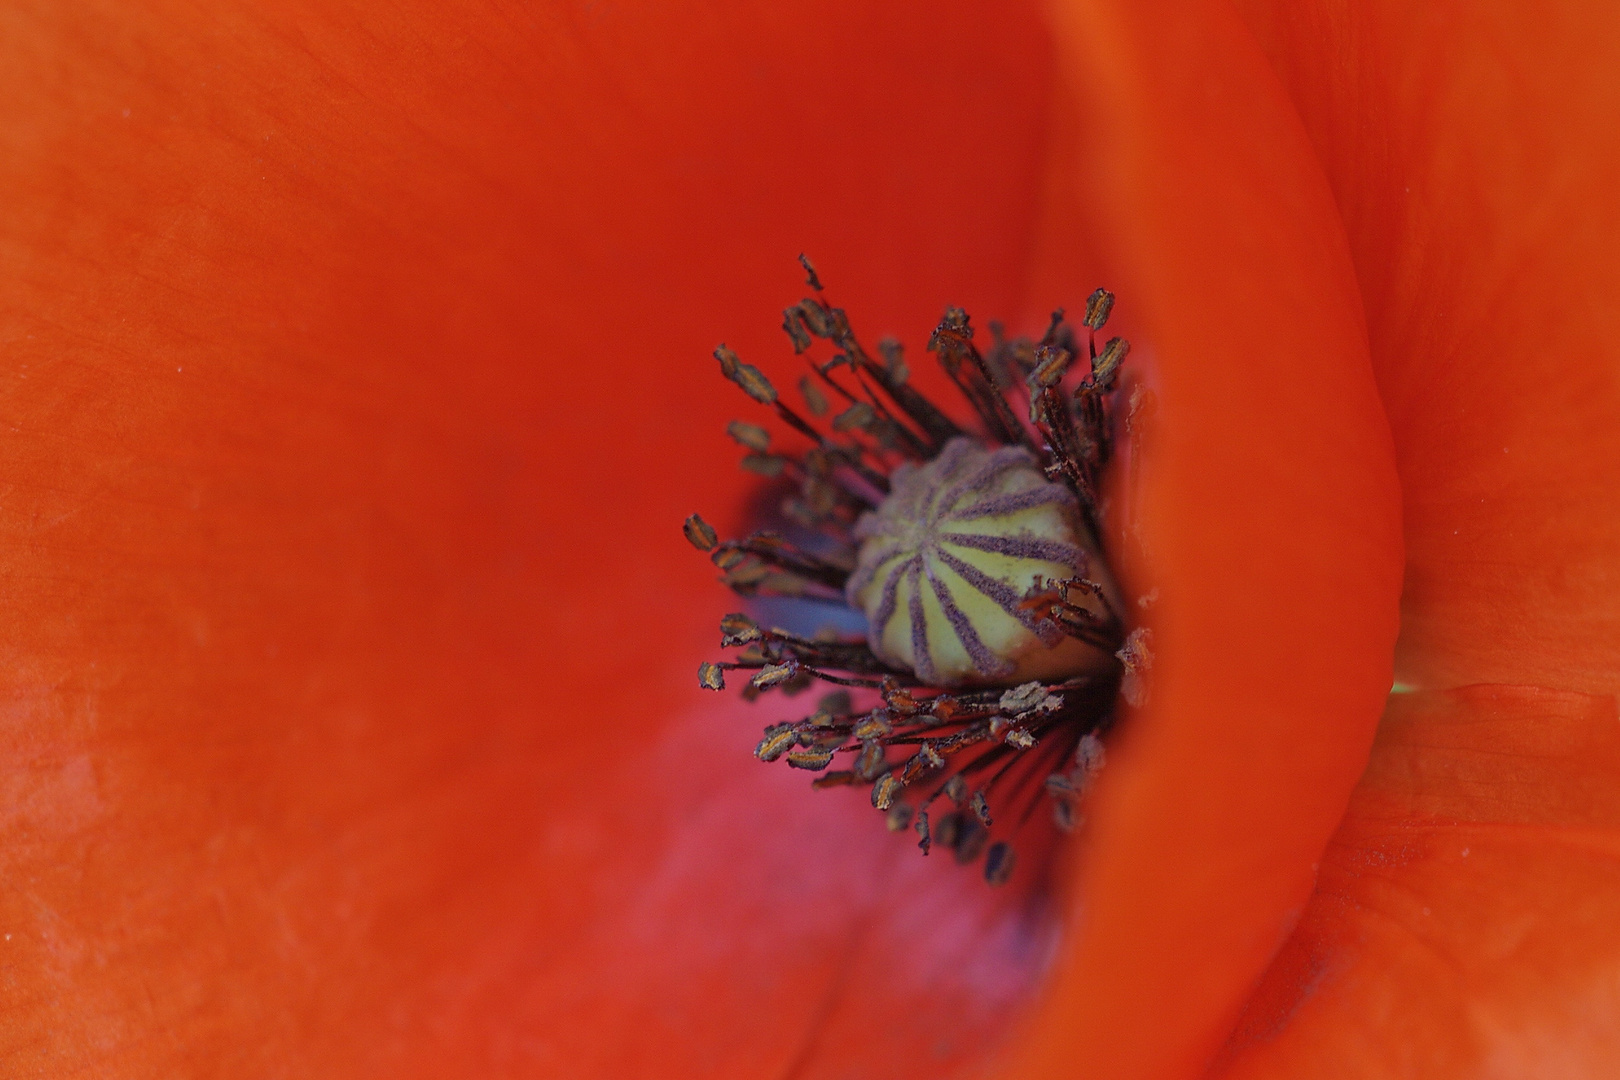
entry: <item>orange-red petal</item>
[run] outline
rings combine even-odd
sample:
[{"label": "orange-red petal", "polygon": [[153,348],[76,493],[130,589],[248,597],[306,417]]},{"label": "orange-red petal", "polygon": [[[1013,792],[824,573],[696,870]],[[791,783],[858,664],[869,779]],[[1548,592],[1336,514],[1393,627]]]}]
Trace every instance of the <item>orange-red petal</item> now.
[{"label": "orange-red petal", "polygon": [[[782,348],[773,312],[798,295],[793,255],[808,249],[868,331],[919,331],[951,299],[991,312],[1013,307],[1038,186],[1047,66],[1032,14],[982,2],[900,11],[734,3],[668,10],[595,4],[105,5],[16,8],[0,33],[0,167],[7,471],[3,495],[5,820],[0,837],[8,998],[0,1038],[7,1069],[59,1075],[556,1075],[563,1036],[606,1044],[638,1035],[570,1003],[523,993],[607,907],[635,897],[660,849],[693,844],[722,877],[750,857],[682,835],[693,807],[652,796],[644,759],[679,706],[694,699],[697,649],[725,598],[677,528],[692,508],[725,514],[738,491],[719,426],[747,404],[725,393],[706,354],[722,336],[751,356]],[[750,1017],[697,1009],[736,972],[723,964],[673,988],[691,1021],[663,1043],[665,1073],[696,1072]],[[753,1003],[802,1031],[826,985],[806,980]],[[748,768],[745,743],[712,746],[737,771]],[[758,962],[796,944],[792,919]],[[665,911],[703,901],[693,880]],[[720,926],[730,950],[757,927]]]},{"label": "orange-red petal", "polygon": [[1310,892],[1313,870],[1358,777],[1388,688],[1401,563],[1394,458],[1368,361],[1353,270],[1330,191],[1288,99],[1247,31],[1223,3],[1161,4],[1133,1],[1060,3],[1055,9],[1081,149],[1055,158],[1053,230],[1045,295],[1071,294],[1078,281],[1063,253],[1078,224],[1085,222],[1153,379],[1160,406],[1149,430],[1139,513],[1147,552],[1126,569],[1139,590],[1160,593],[1146,617],[1157,633],[1153,701],[1125,728],[1095,809],[1095,844],[1084,868],[1074,935],[1047,1006],[1026,1035],[1021,1065],[1030,1076],[1153,1077],[1195,1074],[1218,1046]]},{"label": "orange-red petal", "polygon": [[1601,1077],[1620,1069],[1620,1041],[1612,1019],[1620,1005],[1620,925],[1615,916],[1620,887],[1620,723],[1614,698],[1500,685],[1393,696],[1368,771],[1323,863],[1316,897],[1247,1012],[1220,1075],[1232,1077]]},{"label": "orange-red petal", "polygon": [[1562,691],[1499,687],[1395,699],[1364,785],[1325,863],[1319,893],[1228,1052],[1233,1076],[1295,1076],[1307,1060],[1323,1075],[1613,1075],[1620,1062],[1607,1018],[1615,1009],[1611,974],[1620,953],[1611,925],[1620,901],[1613,791],[1620,785],[1614,714],[1620,640],[1620,322],[1620,214],[1611,195],[1620,176],[1620,138],[1613,127],[1620,21],[1601,4],[1534,9],[1512,4],[1275,4],[1243,2],[1322,155],[1347,225],[1367,306],[1373,353],[1400,455],[1410,553],[1398,671],[1405,680],[1436,687],[1470,682],[1535,683]]},{"label": "orange-red petal", "polygon": [[1535,5],[1457,0],[1415,8],[1398,0],[1363,0],[1351,4],[1241,1],[1311,131],[1346,223],[1366,306],[1372,352],[1400,457],[1409,558],[1397,674],[1414,684],[1441,687],[1477,682],[1537,684],[1591,692],[1620,691],[1620,386],[1620,127],[1620,8],[1602,4]]}]

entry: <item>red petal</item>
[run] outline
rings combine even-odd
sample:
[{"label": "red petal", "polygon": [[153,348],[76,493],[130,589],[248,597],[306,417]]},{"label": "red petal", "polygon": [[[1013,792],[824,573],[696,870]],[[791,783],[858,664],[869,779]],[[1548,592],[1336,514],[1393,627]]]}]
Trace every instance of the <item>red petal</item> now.
[{"label": "red petal", "polygon": [[[1131,3],[1069,2],[1060,8],[1064,69],[1075,88],[1085,146],[1054,179],[1054,222],[1099,222],[1100,247],[1157,377],[1160,409],[1151,432],[1142,513],[1147,554],[1133,575],[1139,587],[1157,586],[1155,700],[1127,728],[1095,813],[1095,848],[1084,870],[1078,930],[1041,1023],[1025,1035],[1031,1075],[1108,1077],[1185,1075],[1202,1068],[1309,894],[1314,868],[1360,772],[1388,686],[1401,559],[1392,450],[1364,348],[1359,298],[1332,197],[1283,91],[1244,28],[1222,4]],[[1047,295],[1074,294],[1074,266],[1051,256]],[[1051,251],[1062,252],[1072,233],[1057,231]]]},{"label": "red petal", "polygon": [[[718,425],[747,405],[724,391],[707,355],[722,335],[750,355],[782,349],[773,312],[798,295],[793,255],[807,248],[869,331],[924,330],[947,300],[1007,311],[1015,300],[1039,174],[1046,69],[1036,24],[1000,5],[966,3],[917,13],[735,4],[698,8],[258,5],[229,9],[46,6],[12,15],[0,46],[6,383],[5,575],[6,972],[0,1048],[11,1070],[106,1075],[553,1075],[564,1038],[633,1039],[563,1002],[522,995],[685,824],[684,808],[652,801],[623,765],[657,744],[659,722],[693,699],[700,617],[725,601],[677,529],[692,508],[725,510],[738,490]],[[694,1022],[663,1045],[665,1075],[695,1070],[750,1018],[692,1006],[725,991],[735,970],[722,965],[675,989]],[[791,1053],[827,984],[804,980],[753,1003],[786,1025],[766,1046],[775,1061]],[[720,928],[733,955],[755,926]],[[739,855],[701,852],[724,874]]]},{"label": "red petal", "polygon": [[1318,893],[1248,1011],[1222,1074],[1234,1077],[1347,1077],[1610,1076],[1620,1069],[1620,1042],[1612,1018],[1620,1007],[1620,926],[1614,918],[1620,893],[1620,725],[1614,699],[1515,687],[1483,686],[1392,697],[1370,768],[1324,861]]},{"label": "red petal", "polygon": [[[1245,3],[1326,164],[1349,228],[1369,314],[1373,351],[1400,453],[1410,556],[1399,672],[1414,683],[1521,682],[1613,693],[1620,628],[1620,365],[1617,360],[1620,213],[1611,197],[1620,173],[1614,72],[1620,46],[1615,11],[1596,5],[1539,10],[1506,3],[1331,5]],[[1328,855],[1317,900],[1254,1004],[1233,1053],[1233,1074],[1295,1076],[1306,1059],[1323,1075],[1611,1075],[1620,1063],[1608,1018],[1616,1008],[1610,977],[1620,951],[1611,918],[1620,900],[1613,792],[1619,779],[1613,699],[1518,688],[1396,699],[1357,805]]]},{"label": "red petal", "polygon": [[1368,314],[1373,354],[1399,451],[1409,560],[1398,671],[1402,679],[1426,686],[1505,681],[1607,693],[1620,685],[1620,343],[1620,124],[1620,81],[1620,8],[1598,4],[1539,6],[1506,1],[1430,4],[1420,12],[1397,0],[1342,4],[1248,3],[1246,7],[1288,85],[1328,171],[1347,224]]}]

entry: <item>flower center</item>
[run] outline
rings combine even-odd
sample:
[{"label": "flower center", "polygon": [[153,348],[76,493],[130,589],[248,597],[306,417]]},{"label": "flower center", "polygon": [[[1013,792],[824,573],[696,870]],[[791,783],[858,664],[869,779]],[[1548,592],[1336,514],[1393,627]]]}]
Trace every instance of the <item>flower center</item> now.
[{"label": "flower center", "polygon": [[[887,665],[912,670],[920,683],[933,686],[1008,684],[1039,678],[1064,678],[1111,665],[1111,651],[1065,633],[1057,623],[1037,616],[1023,598],[1044,582],[1080,578],[1092,572],[1094,546],[1079,519],[1076,497],[1066,486],[1046,480],[1026,448],[1008,445],[991,451],[970,437],[951,439],[937,457],[923,465],[901,464],[890,476],[891,491],[876,509],[862,514],[853,531],[860,544],[856,567],[845,587],[846,598],[867,616],[870,648]],[[1083,608],[1101,620],[1107,613],[1100,593],[1087,597]]]},{"label": "flower center", "polygon": [[[860,638],[831,629],[810,635],[765,627],[744,612],[721,620],[722,647],[738,650],[730,660],[701,664],[698,681],[706,690],[724,690],[727,672],[750,672],[743,696],[796,695],[817,681],[835,685],[808,715],[767,725],[755,756],[817,773],[814,788],[869,784],[871,802],[892,829],[914,828],[923,853],[942,845],[964,864],[983,857],[986,880],[1000,885],[1015,873],[1013,839],[1041,799],[1051,803],[1050,821],[1066,831],[1080,822],[1077,806],[1103,759],[1103,742],[1122,686],[1134,704],[1152,656],[1145,629],[1128,633],[1099,538],[1099,485],[1111,452],[1115,390],[1128,345],[1118,337],[1097,348],[1096,333],[1107,320],[1114,298],[1099,289],[1086,304],[1083,345],[1058,311],[1040,342],[1006,341],[994,325],[994,348],[980,352],[966,313],[950,308],[928,344],[977,417],[981,434],[972,435],[913,387],[898,343],[880,343],[881,362],[859,344],[843,311],[826,304],[815,270],[801,257],[816,295],[786,310],[783,324],[798,354],[825,340],[837,351],[798,381],[803,411],[787,403],[765,375],[722,344],[715,353],[723,374],[805,441],[798,451],[778,449],[766,428],[737,420],[728,431],[746,450],[743,467],[788,489],[780,507],[788,528],[724,541],[696,514],[684,529],[739,595],[846,604],[866,620]],[[1082,349],[1090,365],[1070,376]]]}]

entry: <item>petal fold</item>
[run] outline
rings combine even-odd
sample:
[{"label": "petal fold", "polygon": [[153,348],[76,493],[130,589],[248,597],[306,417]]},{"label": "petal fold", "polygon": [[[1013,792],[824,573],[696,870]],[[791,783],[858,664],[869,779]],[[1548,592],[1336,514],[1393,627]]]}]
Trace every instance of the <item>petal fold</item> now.
[{"label": "petal fold", "polygon": [[1405,682],[1435,688],[1485,682],[1532,684],[1603,694],[1620,685],[1620,433],[1620,155],[1620,9],[1604,4],[1527,5],[1500,0],[1413,5],[1393,0],[1306,3],[1239,0],[1309,129],[1344,217],[1366,306],[1372,353],[1399,453],[1409,557],[1397,674]]},{"label": "petal fold", "polygon": [[1327,853],[1311,905],[1248,1010],[1217,1075],[1234,1078],[1337,1077],[1609,1077],[1620,1071],[1620,1039],[1611,1020],[1620,1009],[1620,931],[1613,914],[1620,909],[1620,722],[1614,697],[1488,685],[1392,697],[1369,768]]},{"label": "petal fold", "polygon": [[1054,6],[1071,115],[1057,126],[1071,142],[1056,148],[1035,300],[1077,295],[1100,266],[1158,403],[1144,434],[1137,518],[1144,550],[1124,567],[1137,593],[1157,596],[1143,617],[1154,629],[1153,699],[1124,728],[1095,805],[1093,845],[1081,869],[1073,939],[1044,1012],[1025,1036],[1015,1075],[1113,1077],[1195,1076],[1218,1047],[1309,894],[1315,867],[1364,764],[1389,683],[1402,555],[1393,453],[1367,356],[1359,295],[1335,203],[1292,106],[1249,33],[1225,3],[1072,2]]}]

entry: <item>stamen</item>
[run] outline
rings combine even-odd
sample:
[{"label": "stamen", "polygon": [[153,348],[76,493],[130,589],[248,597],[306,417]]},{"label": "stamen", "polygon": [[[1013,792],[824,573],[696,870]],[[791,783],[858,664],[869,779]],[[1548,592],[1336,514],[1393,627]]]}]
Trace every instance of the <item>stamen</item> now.
[{"label": "stamen", "polygon": [[756,749],[755,756],[763,761],[774,761],[797,742],[798,732],[793,726],[783,724],[767,728],[765,735]]},{"label": "stamen", "polygon": [[894,774],[884,774],[874,785],[872,792],[872,803],[875,808],[881,810],[889,810],[902,786],[900,781]]},{"label": "stamen", "polygon": [[952,847],[955,858],[959,865],[969,865],[982,854],[989,841],[989,830],[976,819],[958,812],[950,815],[954,825],[952,839],[948,846]]},{"label": "stamen", "polygon": [[822,417],[828,413],[830,406],[827,398],[820,388],[806,376],[802,376],[799,382],[799,388],[809,410],[813,416]]},{"label": "stamen", "polygon": [[702,688],[713,690],[723,690],[725,686],[723,669],[718,665],[705,661],[700,664],[699,671],[699,683]]},{"label": "stamen", "polygon": [[736,441],[754,451],[763,453],[768,450],[770,443],[770,432],[761,426],[740,421],[732,421],[727,428],[727,433]]},{"label": "stamen", "polygon": [[[744,698],[797,694],[818,680],[842,688],[823,695],[809,714],[765,726],[754,756],[815,773],[814,789],[865,785],[889,831],[914,830],[923,855],[940,843],[962,864],[984,857],[985,881],[998,886],[1011,878],[1017,860],[1010,839],[1045,804],[1057,829],[1071,831],[1083,820],[1079,807],[1103,761],[1102,735],[1113,721],[1116,695],[1139,704],[1153,653],[1146,629],[1127,630],[1100,538],[1099,490],[1112,447],[1113,401],[1129,346],[1121,337],[1096,346],[1115,299],[1100,289],[1087,300],[1081,341],[1056,311],[1039,343],[1009,338],[993,323],[990,353],[980,353],[966,312],[950,307],[927,343],[984,428],[974,437],[913,387],[900,343],[885,337],[875,359],[859,342],[844,311],[829,304],[814,265],[800,257],[813,296],[783,310],[783,329],[810,369],[797,381],[805,415],[784,402],[767,376],[722,344],[714,352],[722,373],[808,445],[780,449],[767,427],[735,420],[726,431],[745,451],[743,469],[797,489],[781,505],[790,527],[725,541],[695,513],[682,526],[688,541],[708,556],[738,594],[846,604],[867,618],[863,638],[831,631],[808,637],[733,612],[720,620],[721,644],[734,658],[700,665],[699,686],[721,691],[727,671],[745,670]],[[1151,398],[1133,389],[1127,428],[1151,406]],[[811,355],[821,341],[837,350],[826,360]],[[1027,424],[1012,404],[1013,394],[1027,404]],[[943,798],[948,809],[931,819],[930,807]]]},{"label": "stamen", "polygon": [[985,794],[982,790],[973,792],[970,802],[971,808],[978,819],[987,827],[993,824]]},{"label": "stamen", "polygon": [[697,514],[692,514],[684,521],[683,530],[689,542],[700,551],[709,551],[715,548],[718,542],[718,536],[715,530]]},{"label": "stamen", "polygon": [[992,886],[1004,885],[1010,878],[1016,862],[1015,854],[1011,846],[1006,841],[998,841],[990,847],[986,857],[985,880]]},{"label": "stamen", "polygon": [[1106,323],[1111,313],[1115,299],[1113,295],[1102,289],[1097,289],[1088,299],[1083,317],[1083,324],[1093,331],[1102,328]]},{"label": "stamen", "polygon": [[825,769],[831,762],[834,755],[832,750],[817,750],[813,751],[795,751],[787,754],[786,759],[790,767],[814,771]]},{"label": "stamen", "polygon": [[1151,631],[1144,627],[1132,631],[1116,655],[1123,667],[1122,694],[1133,707],[1139,707],[1145,702],[1146,692],[1143,674],[1152,667]]}]

